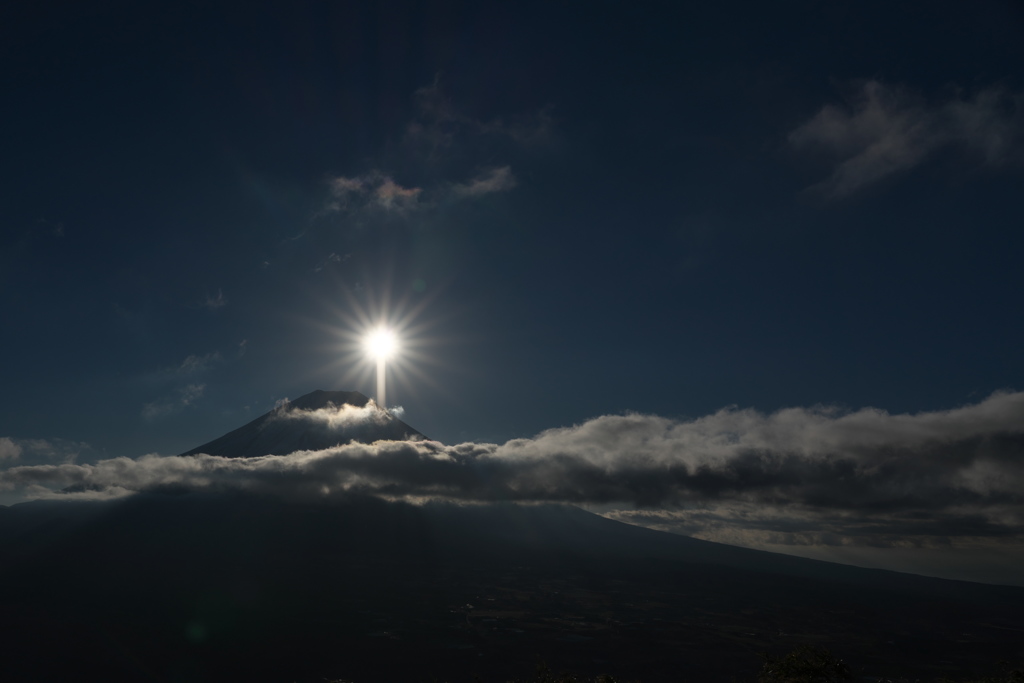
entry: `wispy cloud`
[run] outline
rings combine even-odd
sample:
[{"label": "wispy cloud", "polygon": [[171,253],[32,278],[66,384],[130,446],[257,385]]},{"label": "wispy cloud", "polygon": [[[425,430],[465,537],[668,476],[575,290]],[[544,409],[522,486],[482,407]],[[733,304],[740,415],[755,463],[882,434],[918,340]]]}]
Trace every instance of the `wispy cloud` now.
[{"label": "wispy cloud", "polygon": [[38,218],[36,221],[36,226],[44,231],[49,233],[55,237],[64,237],[65,233],[65,228],[63,222],[57,221],[51,221],[44,218]]},{"label": "wispy cloud", "polygon": [[375,170],[362,176],[348,177],[340,176],[330,180],[329,184],[334,200],[328,209],[332,211],[350,210],[371,207],[394,212],[406,212],[418,208],[422,188],[412,187],[404,187],[394,181],[390,175]]},{"label": "wispy cloud", "polygon": [[202,304],[202,306],[212,311],[215,311],[220,309],[227,305],[228,301],[224,296],[222,290],[218,289],[216,295],[207,294]]},{"label": "wispy cloud", "polygon": [[515,187],[517,183],[509,166],[504,166],[486,170],[465,183],[455,184],[454,190],[457,195],[477,196],[506,191]]},{"label": "wispy cloud", "polygon": [[[338,214],[368,219],[374,216],[409,216],[446,207],[458,201],[513,189],[517,183],[510,164],[494,165],[490,159],[507,158],[514,150],[534,145],[549,137],[552,125],[550,116],[542,112],[515,122],[506,122],[499,119],[484,121],[466,115],[444,95],[438,81],[417,91],[415,96],[417,116],[406,128],[404,139],[400,142],[402,165],[416,169],[417,184],[407,183],[388,168],[395,168],[394,158],[390,163],[382,157],[378,167],[362,174],[336,176],[328,180],[331,197],[316,218]],[[467,161],[488,158],[488,163],[475,165],[480,171],[466,178]]]},{"label": "wispy cloud", "polygon": [[205,372],[215,365],[222,361],[222,355],[218,352],[213,352],[203,355],[188,355],[175,370],[175,374],[180,375],[193,375]]},{"label": "wispy cloud", "polygon": [[[190,354],[176,365],[166,366],[146,376],[147,383],[154,386],[158,397],[142,405],[140,415],[147,421],[157,420],[174,414],[193,404],[203,396],[206,386],[205,378],[211,370],[224,362],[224,358],[218,350],[204,354]],[[244,353],[244,343],[239,354]]]},{"label": "wispy cloud", "polygon": [[162,398],[144,405],[141,414],[144,419],[151,421],[174,414],[191,405],[204,395],[206,385],[193,383],[177,389],[174,395]]},{"label": "wispy cloud", "polygon": [[418,187],[405,187],[394,181],[390,175],[376,170],[361,176],[332,178],[329,183],[333,200],[325,208],[325,213],[355,213],[373,210],[395,215],[405,215],[415,211],[434,208],[438,200],[449,201],[469,197],[476,197],[510,190],[518,184],[509,165],[486,169],[465,181],[447,184],[439,183],[428,193]]},{"label": "wispy cloud", "polygon": [[43,439],[27,439],[8,437],[0,437],[0,463],[23,465],[46,463],[65,463],[74,462],[83,453],[92,453],[92,448],[86,443],[57,438]]},{"label": "wispy cloud", "polygon": [[512,190],[521,182],[512,170],[549,149],[555,141],[553,120],[547,109],[506,119],[477,117],[466,113],[445,95],[438,79],[431,84],[414,92],[415,113],[404,127],[404,134],[367,158],[358,169],[347,168],[342,174],[332,173],[324,179],[325,196],[306,224],[286,238],[289,243],[316,235],[317,253],[309,259],[309,269],[316,274],[325,270],[344,252],[360,263],[364,256],[375,253],[374,246],[386,240],[393,245],[420,240],[462,229],[467,220],[480,220],[480,216],[459,210],[470,201],[482,206],[489,197]]},{"label": "wispy cloud", "polygon": [[[603,506],[611,514],[708,537],[730,533],[777,543],[900,545],[938,542],[950,538],[1024,538],[1024,393],[1003,392],[976,404],[950,410],[915,414],[891,414],[874,408],[848,412],[825,408],[792,408],[769,414],[729,408],[695,420],[682,421],[651,415],[611,415],[502,444],[470,443],[448,446],[435,442],[381,442],[245,459],[230,459],[211,456],[123,459],[47,468],[13,467],[0,474],[0,487],[22,489],[31,495],[64,496],[53,491],[72,486],[92,493],[144,491],[165,486],[200,490],[235,489],[293,497],[322,497],[355,491],[397,497],[434,497],[462,501],[552,501]],[[336,419],[336,411],[327,416],[301,415],[281,419]]]},{"label": "wispy cloud", "polygon": [[983,164],[993,166],[1024,161],[1022,141],[1024,126],[1024,95],[996,87],[986,88],[968,97],[953,97],[932,104],[905,87],[868,80],[857,86],[849,106],[826,105],[813,117],[790,133],[789,142],[799,150],[819,150],[833,159],[836,164],[829,178],[810,188],[830,198],[846,197],[891,176],[918,166],[940,150],[951,149],[971,156]]},{"label": "wispy cloud", "polygon": [[474,118],[466,114],[447,97],[441,85],[440,79],[436,79],[431,85],[419,88],[414,95],[417,108],[417,118],[406,126],[406,142],[416,145],[425,145],[434,153],[442,153],[454,145],[462,138],[478,138],[482,137],[503,138],[521,145],[533,145],[542,143],[550,138],[553,128],[553,121],[548,108],[510,120],[497,119],[483,120]]},{"label": "wispy cloud", "polygon": [[321,272],[332,264],[339,264],[349,259],[351,255],[347,254],[343,257],[336,253],[332,252],[326,258],[314,267],[313,271],[317,273]]}]

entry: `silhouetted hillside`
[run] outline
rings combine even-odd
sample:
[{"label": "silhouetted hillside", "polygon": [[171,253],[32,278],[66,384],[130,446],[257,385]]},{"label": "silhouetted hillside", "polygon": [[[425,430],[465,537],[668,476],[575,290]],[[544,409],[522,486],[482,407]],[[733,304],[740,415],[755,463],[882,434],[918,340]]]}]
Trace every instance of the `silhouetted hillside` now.
[{"label": "silhouetted hillside", "polygon": [[540,660],[587,675],[609,673],[654,683],[676,680],[681,669],[704,681],[753,678],[760,651],[787,651],[800,642],[823,643],[880,675],[980,671],[1019,645],[1024,590],[916,577],[745,550],[625,525],[566,506],[408,504],[356,497],[307,505],[248,495],[147,494],[108,503],[30,503],[0,509],[0,604],[4,604],[5,680],[53,680],[85,671],[104,671],[106,680],[193,680],[312,681],[345,676],[362,682],[429,679],[430,674],[457,681],[521,678]]}]

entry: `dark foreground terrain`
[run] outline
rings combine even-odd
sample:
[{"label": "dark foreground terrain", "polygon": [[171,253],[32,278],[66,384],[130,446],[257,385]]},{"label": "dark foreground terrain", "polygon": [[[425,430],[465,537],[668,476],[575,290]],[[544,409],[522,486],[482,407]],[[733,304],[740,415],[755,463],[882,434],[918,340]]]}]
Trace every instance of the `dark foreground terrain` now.
[{"label": "dark foreground terrain", "polygon": [[237,495],[151,494],[112,503],[31,503],[0,509],[0,603],[4,649],[0,675],[3,680],[80,680],[101,675],[105,681],[319,681],[343,678],[359,682],[504,680],[528,677],[539,661],[586,676],[604,673],[645,682],[756,680],[761,652],[784,653],[801,644],[823,645],[859,668],[854,677],[956,678],[992,671],[998,660],[1024,660],[1024,589],[980,585],[848,567],[730,547],[623,525],[570,507],[497,505],[482,507],[414,506],[365,498],[313,505]]}]

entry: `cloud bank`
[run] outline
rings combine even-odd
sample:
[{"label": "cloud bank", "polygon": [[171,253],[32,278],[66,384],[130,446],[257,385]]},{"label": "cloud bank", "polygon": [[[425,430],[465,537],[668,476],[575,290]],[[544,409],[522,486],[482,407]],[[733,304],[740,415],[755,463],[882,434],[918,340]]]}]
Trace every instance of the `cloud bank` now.
[{"label": "cloud bank", "polygon": [[[1024,539],[1024,393],[999,392],[977,404],[939,412],[896,414],[869,408],[847,413],[830,408],[792,408],[769,414],[731,407],[691,421],[639,414],[611,415],[502,444],[385,441],[241,460],[214,456],[117,458],[89,464],[68,463],[9,467],[0,472],[0,491],[21,491],[27,498],[108,497],[153,490],[242,491],[306,500],[356,493],[408,499],[439,498],[457,501],[544,501],[600,506],[608,515],[712,538],[719,533],[749,534],[776,543],[894,545],[946,543],[951,539]],[[323,421],[368,419],[354,408],[350,411],[298,411],[281,419]]]},{"label": "cloud bank", "polygon": [[50,463],[70,463],[76,461],[83,453],[92,455],[92,449],[87,443],[70,441],[65,439],[26,439],[7,437],[0,437],[0,465],[13,466],[19,466]]},{"label": "cloud bank", "polygon": [[826,105],[812,118],[791,132],[788,140],[796,149],[819,150],[834,159],[836,164],[829,178],[810,188],[830,198],[838,198],[848,196],[897,173],[911,169],[941,150],[950,149],[969,155],[985,165],[994,166],[1024,161],[1024,94],[1014,94],[995,86],[981,90],[972,97],[954,97],[938,103],[928,103],[905,87],[888,85],[875,80],[867,80],[856,89],[850,107]]}]

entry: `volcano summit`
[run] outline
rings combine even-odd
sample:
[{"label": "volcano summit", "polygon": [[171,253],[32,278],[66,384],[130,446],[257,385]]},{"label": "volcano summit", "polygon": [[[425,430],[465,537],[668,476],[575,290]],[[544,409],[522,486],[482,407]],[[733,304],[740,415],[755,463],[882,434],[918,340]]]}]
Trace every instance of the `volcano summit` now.
[{"label": "volcano summit", "polygon": [[245,425],[183,454],[188,455],[206,454],[228,457],[256,457],[266,455],[283,455],[302,450],[320,450],[353,442],[370,443],[383,440],[402,441],[419,441],[428,438],[403,422],[359,392],[331,391],[316,390],[293,401],[283,402],[267,413]]}]

